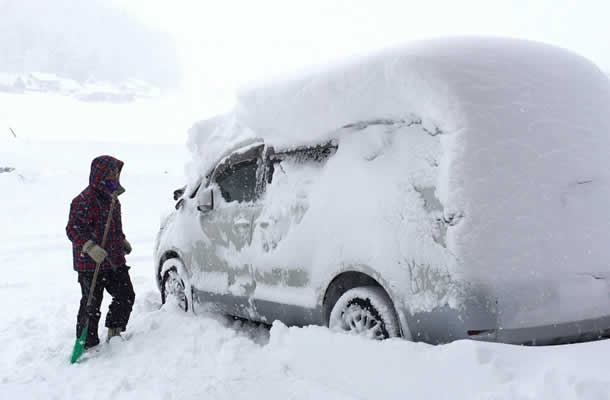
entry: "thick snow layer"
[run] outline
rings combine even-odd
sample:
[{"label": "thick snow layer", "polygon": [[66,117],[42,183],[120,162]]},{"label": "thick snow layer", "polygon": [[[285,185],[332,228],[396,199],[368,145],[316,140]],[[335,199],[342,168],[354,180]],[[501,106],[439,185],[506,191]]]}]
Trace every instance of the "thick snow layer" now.
[{"label": "thick snow layer", "polygon": [[[321,327],[289,328],[276,322],[270,330],[204,313],[197,315],[181,313],[174,304],[161,306],[152,271],[152,242],[158,226],[158,215],[171,205],[171,190],[182,183],[181,162],[185,156],[182,147],[91,143],[44,143],[31,141],[27,155],[41,173],[35,181],[25,182],[9,174],[0,174],[0,222],[0,259],[4,272],[0,278],[0,343],[0,398],[115,399],[145,398],[150,399],[371,399],[375,398],[402,399],[409,397],[421,399],[609,399],[610,377],[607,371],[607,355],[610,351],[610,341],[542,348],[533,348],[462,341],[442,346],[435,346],[398,340],[375,342],[333,332]],[[134,246],[134,253],[127,257],[136,293],[136,301],[128,331],[130,338],[127,342],[114,341],[80,363],[70,366],[69,358],[74,342],[74,326],[80,292],[71,265],[71,250],[64,232],[70,198],[87,182],[89,161],[98,151],[113,154],[127,162],[121,178],[128,191],[122,196],[125,231]],[[106,296],[102,312],[107,310],[108,300]]]},{"label": "thick snow layer", "polygon": [[[423,41],[314,71],[308,74],[242,91],[232,112],[197,124],[190,131],[189,144],[193,157],[188,169],[190,181],[209,170],[226,151],[258,138],[278,148],[338,140],[339,150],[306,197],[308,212],[298,229],[282,243],[287,254],[313,270],[324,271],[323,262],[371,263],[378,266],[413,265],[453,279],[484,284],[498,300],[501,327],[514,328],[592,318],[609,314],[610,270],[607,254],[610,194],[610,165],[606,159],[610,144],[610,84],[606,75],[585,58],[552,46],[523,40],[492,38],[460,38]],[[412,310],[459,305],[459,292],[446,287],[429,289],[422,298],[402,298]],[[247,253],[248,260],[259,259],[263,269],[269,255],[258,250]],[[354,226],[356,217],[359,229],[346,232],[345,226]],[[435,212],[430,212],[430,199],[438,203]],[[582,304],[573,304],[572,298],[588,299]],[[341,247],[328,239],[341,237]],[[419,273],[410,269],[410,280]],[[434,223],[439,220],[445,221],[441,228]],[[273,254],[282,253],[281,244]]]}]

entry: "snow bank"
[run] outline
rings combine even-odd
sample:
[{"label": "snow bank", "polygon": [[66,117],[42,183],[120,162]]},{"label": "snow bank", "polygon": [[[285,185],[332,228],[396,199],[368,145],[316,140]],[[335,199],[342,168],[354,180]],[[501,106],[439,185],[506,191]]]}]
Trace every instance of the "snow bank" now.
[{"label": "snow bank", "polygon": [[[482,398],[505,399],[608,399],[610,381],[605,370],[605,359],[599,356],[609,350],[609,341],[561,347],[532,348],[462,341],[443,346],[434,346],[397,340],[377,342],[333,332],[321,327],[289,328],[277,322],[269,331],[254,325],[231,322],[223,318],[206,315],[194,317],[167,306],[160,310],[150,291],[138,299],[130,329],[131,338],[126,342],[114,340],[99,353],[72,366],[67,363],[72,343],[61,339],[69,334],[67,327],[59,329],[47,324],[51,340],[34,341],[21,330],[21,336],[3,335],[19,345],[7,350],[6,364],[1,364],[3,393],[21,398],[49,397],[79,399],[105,398],[194,399],[200,398],[227,399],[362,399],[441,398],[464,399]],[[30,327],[42,328],[43,321],[33,318],[27,320]]]},{"label": "snow bank", "polygon": [[[316,237],[310,248],[318,253],[301,252],[323,271],[322,261],[408,266],[411,283],[421,273],[455,279],[489,286],[501,301],[500,321],[507,328],[598,317],[608,314],[607,298],[610,294],[610,269],[607,261],[610,191],[610,165],[607,161],[607,150],[610,146],[610,85],[607,76],[589,61],[564,49],[529,41],[494,38],[456,38],[418,42],[312,72],[303,76],[242,91],[232,112],[194,125],[188,141],[194,159],[188,168],[191,181],[209,169],[228,150],[260,138],[277,149],[338,139],[339,150],[308,199],[309,214],[303,221],[299,238]],[[444,288],[426,301],[403,300],[411,307],[429,309],[446,304],[456,307],[460,299],[447,298],[448,288]],[[357,237],[350,238],[344,227],[353,225],[355,215],[358,219]],[[571,297],[586,300],[587,306],[569,305]],[[342,237],[344,247],[331,246],[333,237]],[[396,217],[417,226],[409,228],[396,223]],[[256,251],[249,259],[267,255]],[[401,288],[405,281],[389,284]],[[600,276],[603,282],[590,282]]]}]

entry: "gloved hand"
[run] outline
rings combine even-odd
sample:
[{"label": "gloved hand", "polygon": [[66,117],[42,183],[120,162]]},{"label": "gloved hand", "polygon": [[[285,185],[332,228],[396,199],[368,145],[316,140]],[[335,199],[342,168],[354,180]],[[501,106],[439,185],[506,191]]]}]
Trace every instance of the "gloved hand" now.
[{"label": "gloved hand", "polygon": [[125,254],[130,254],[132,252],[132,248],[128,240],[126,239],[124,239],[123,242],[123,247]]},{"label": "gloved hand", "polygon": [[104,249],[96,244],[92,240],[88,240],[83,246],[82,253],[88,254],[96,263],[101,264],[107,256],[108,254]]}]

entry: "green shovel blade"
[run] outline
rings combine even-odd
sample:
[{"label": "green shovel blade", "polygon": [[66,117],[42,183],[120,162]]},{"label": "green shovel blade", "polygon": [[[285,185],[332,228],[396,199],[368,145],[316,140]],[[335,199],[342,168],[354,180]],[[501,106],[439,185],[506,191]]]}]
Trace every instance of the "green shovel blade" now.
[{"label": "green shovel blade", "polygon": [[88,331],[88,326],[86,326],[83,331],[80,337],[76,339],[71,358],[71,364],[74,364],[79,358],[83,353],[84,351],[85,344]]}]

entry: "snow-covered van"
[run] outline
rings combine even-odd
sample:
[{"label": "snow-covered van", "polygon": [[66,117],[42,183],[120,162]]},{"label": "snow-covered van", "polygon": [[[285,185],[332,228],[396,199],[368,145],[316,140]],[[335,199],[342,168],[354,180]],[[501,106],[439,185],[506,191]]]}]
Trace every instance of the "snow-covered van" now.
[{"label": "snow-covered van", "polygon": [[504,342],[546,344],[601,337],[610,334],[610,86],[608,77],[589,61],[566,50],[534,42],[495,38],[458,38],[420,42],[242,91],[232,112],[195,124],[188,139],[193,158],[187,167],[188,185],[176,193],[176,210],[163,220],[155,248],[155,275],[164,301],[172,294],[186,310],[206,305],[230,315],[268,323],[278,320],[291,325],[319,324],[376,338],[398,337],[437,344],[463,338]]}]

